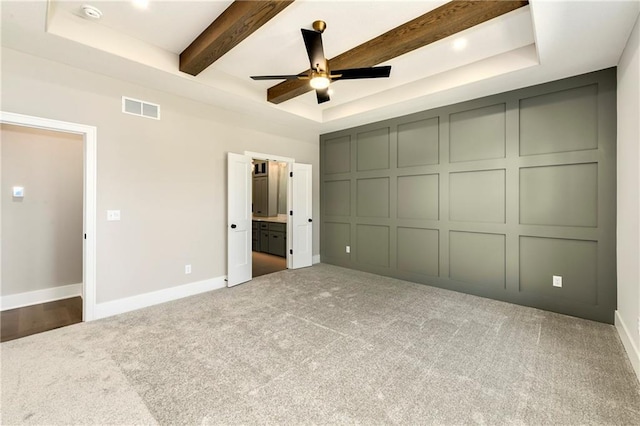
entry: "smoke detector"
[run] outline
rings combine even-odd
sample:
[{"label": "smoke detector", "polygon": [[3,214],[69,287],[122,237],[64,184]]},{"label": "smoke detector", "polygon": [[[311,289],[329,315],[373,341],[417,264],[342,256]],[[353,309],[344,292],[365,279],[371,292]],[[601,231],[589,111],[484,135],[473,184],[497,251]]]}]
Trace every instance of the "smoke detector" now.
[{"label": "smoke detector", "polygon": [[93,6],[84,4],[81,8],[83,15],[88,18],[97,20],[101,18],[102,16],[102,12],[97,8]]}]

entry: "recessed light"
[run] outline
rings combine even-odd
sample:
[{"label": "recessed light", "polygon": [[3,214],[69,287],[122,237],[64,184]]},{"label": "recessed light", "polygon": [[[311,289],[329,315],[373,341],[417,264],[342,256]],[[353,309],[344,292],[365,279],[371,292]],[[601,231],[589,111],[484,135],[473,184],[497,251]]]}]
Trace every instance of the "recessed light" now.
[{"label": "recessed light", "polygon": [[132,0],[133,5],[138,8],[141,9],[145,9],[147,8],[149,4],[149,0]]},{"label": "recessed light", "polygon": [[81,9],[85,17],[92,19],[100,19],[102,16],[102,12],[97,8],[93,6],[89,5],[82,5]]},{"label": "recessed light", "polygon": [[457,51],[460,51],[465,49],[467,45],[467,39],[465,38],[459,38],[453,41],[453,49]]}]

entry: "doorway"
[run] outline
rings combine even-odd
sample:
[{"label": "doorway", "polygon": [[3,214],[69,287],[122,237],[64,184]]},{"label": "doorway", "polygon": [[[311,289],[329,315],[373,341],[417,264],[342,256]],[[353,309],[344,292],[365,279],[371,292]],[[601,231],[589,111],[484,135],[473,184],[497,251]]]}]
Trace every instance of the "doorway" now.
[{"label": "doorway", "polygon": [[[30,306],[38,306],[36,310],[45,311],[51,309],[66,309],[70,311],[77,311],[79,299],[75,299],[57,303],[54,302],[72,298],[80,293],[82,314],[82,321],[89,321],[95,319],[95,251],[96,207],[96,152],[97,134],[96,127],[7,112],[0,112],[0,123],[4,125],[16,126],[25,129],[48,131],[76,135],[81,140],[82,150],[82,211],[80,215],[82,222],[78,237],[81,242],[81,255],[82,259],[81,274],[81,282],[76,284],[59,286],[53,289],[45,288],[3,296],[0,304],[3,312]],[[27,189],[18,184],[11,188],[11,201],[19,202],[20,196],[27,197],[29,193]],[[0,286],[5,287],[5,271],[0,276]]]},{"label": "doorway", "polygon": [[252,158],[252,278],[273,273],[287,269],[287,227],[288,217],[287,213],[288,197],[287,185],[288,181],[288,163],[259,158]]},{"label": "doorway", "polygon": [[[289,270],[312,265],[312,180],[311,165],[297,163],[291,158],[251,152],[243,154],[228,153],[228,183],[227,264],[227,283],[229,287],[252,280],[253,274],[253,247],[267,248],[266,252],[270,254],[279,254],[286,259],[286,266]],[[270,183],[266,180],[256,179],[256,165],[258,169],[257,178],[270,174],[269,167],[276,168],[280,162],[286,164],[286,172],[281,175],[287,180],[286,189],[286,209],[284,214],[277,212],[277,201],[272,202],[274,207],[271,211],[264,209],[270,207],[264,198],[277,194],[277,179]],[[254,201],[253,194],[254,190],[261,192]],[[271,184],[274,189],[258,189]]]}]

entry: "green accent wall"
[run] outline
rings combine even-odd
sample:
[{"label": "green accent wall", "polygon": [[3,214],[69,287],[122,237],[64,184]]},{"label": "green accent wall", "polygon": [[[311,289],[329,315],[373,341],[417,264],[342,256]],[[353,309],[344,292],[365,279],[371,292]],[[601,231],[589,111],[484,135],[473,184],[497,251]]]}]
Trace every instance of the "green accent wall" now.
[{"label": "green accent wall", "polygon": [[[321,257],[323,262],[613,324],[616,301],[616,161],[616,72],[614,68],[322,135],[320,141],[321,215]],[[562,287],[553,287],[553,275],[562,276]]]}]

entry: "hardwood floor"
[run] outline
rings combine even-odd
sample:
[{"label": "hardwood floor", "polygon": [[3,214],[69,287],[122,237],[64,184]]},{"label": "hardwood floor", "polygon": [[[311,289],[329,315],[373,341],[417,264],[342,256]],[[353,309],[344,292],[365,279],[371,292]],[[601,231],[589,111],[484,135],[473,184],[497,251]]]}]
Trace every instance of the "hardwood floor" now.
[{"label": "hardwood floor", "polygon": [[73,298],[66,299],[29,306],[5,311],[1,312],[0,318],[1,328],[0,341],[3,342],[38,333],[73,324],[78,323],[82,321],[82,298],[78,296]]},{"label": "hardwood floor", "polygon": [[253,260],[252,277],[256,277],[280,271],[286,269],[286,258],[265,253],[252,251],[252,256]]}]

